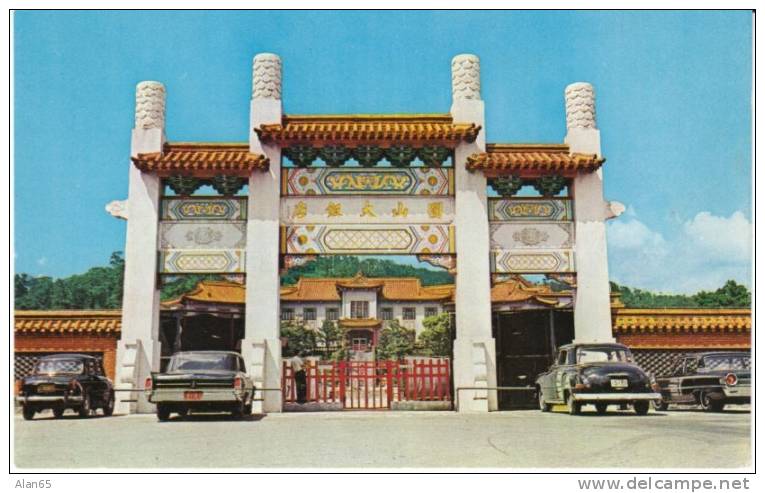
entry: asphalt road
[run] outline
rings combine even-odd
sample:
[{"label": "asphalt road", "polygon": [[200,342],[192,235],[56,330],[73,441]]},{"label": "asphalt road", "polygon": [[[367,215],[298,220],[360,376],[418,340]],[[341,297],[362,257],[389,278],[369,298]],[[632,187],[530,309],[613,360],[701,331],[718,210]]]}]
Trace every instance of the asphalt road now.
[{"label": "asphalt road", "polygon": [[614,410],[604,417],[590,413],[574,417],[561,413],[542,413],[538,411],[516,411],[485,414],[459,414],[452,412],[363,412],[287,413],[258,416],[246,421],[234,421],[225,416],[203,415],[159,423],[152,414],[81,419],[69,413],[60,421],[42,413],[31,423],[15,416],[15,465],[20,468],[247,468],[451,468],[474,467],[499,468],[738,468],[750,466],[750,414],[747,408],[718,413],[684,410],[651,413],[642,417]]}]

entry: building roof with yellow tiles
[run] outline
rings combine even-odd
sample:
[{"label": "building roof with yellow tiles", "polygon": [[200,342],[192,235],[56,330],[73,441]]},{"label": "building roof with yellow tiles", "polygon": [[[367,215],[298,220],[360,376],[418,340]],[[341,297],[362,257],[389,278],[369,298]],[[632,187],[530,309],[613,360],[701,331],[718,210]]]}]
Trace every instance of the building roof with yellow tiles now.
[{"label": "building roof with yellow tiles", "polygon": [[494,283],[491,290],[491,299],[492,303],[511,303],[532,301],[549,306],[555,306],[560,304],[562,298],[571,298],[573,292],[569,291],[553,291],[548,285],[536,285],[526,281],[517,275],[507,280],[500,282]]},{"label": "building roof with yellow tiles", "polygon": [[718,308],[712,309],[690,308],[662,308],[650,309],[617,308],[613,309],[613,330],[615,334],[626,333],[681,332],[751,332],[752,322],[750,309],[740,309]]},{"label": "building roof with yellow tiles", "polygon": [[192,290],[174,299],[166,301],[162,303],[162,308],[171,308],[183,305],[186,301],[206,303],[237,304],[245,305],[245,286],[241,283],[230,281],[221,281],[205,280],[200,282]]},{"label": "building roof with yellow tiles", "polygon": [[593,154],[586,154],[570,153],[568,145],[562,144],[487,144],[486,152],[473,154],[468,157],[466,167],[470,170],[482,170],[488,175],[511,174],[517,174],[524,177],[533,177],[552,173],[564,175],[573,175],[581,171],[594,171],[602,165],[605,159]]},{"label": "building roof with yellow tiles", "polygon": [[15,310],[14,315],[14,331],[17,335],[32,334],[64,334],[68,335],[89,334],[118,335],[121,330],[121,310]]},{"label": "building roof with yellow tiles", "polygon": [[161,175],[191,175],[199,177],[208,177],[221,174],[247,176],[254,170],[266,170],[269,166],[269,160],[265,155],[250,153],[248,143],[166,143],[162,152],[154,153],[141,153],[131,159],[137,168],[145,172],[155,172]]},{"label": "building roof with yellow tiles", "polygon": [[281,291],[281,301],[341,301],[338,287],[348,289],[356,288],[369,289],[381,289],[382,298],[392,301],[447,301],[451,298],[453,291],[453,285],[427,286],[422,286],[419,278],[368,278],[361,276],[350,278],[301,278],[296,285],[283,287]]},{"label": "building roof with yellow tiles", "polygon": [[349,329],[360,328],[374,328],[378,327],[382,325],[382,320],[373,318],[364,319],[342,318],[338,320],[339,326],[345,328]]},{"label": "building roof with yellow tiles", "polygon": [[439,145],[453,147],[462,141],[473,142],[482,128],[473,124],[454,123],[449,114],[358,115],[285,115],[280,124],[264,124],[254,129],[263,142],[275,142],[281,145],[309,144],[318,146],[330,144],[334,145],[341,144],[350,146],[359,145],[377,145],[383,147],[402,144]]}]

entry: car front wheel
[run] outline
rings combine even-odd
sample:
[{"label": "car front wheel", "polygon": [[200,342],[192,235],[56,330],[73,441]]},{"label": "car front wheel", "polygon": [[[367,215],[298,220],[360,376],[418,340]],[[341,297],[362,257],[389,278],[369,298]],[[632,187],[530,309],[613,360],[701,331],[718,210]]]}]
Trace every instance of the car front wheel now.
[{"label": "car front wheel", "polygon": [[157,406],[157,410],[156,412],[158,420],[163,422],[168,420],[170,415],[170,411],[166,406],[158,404]]},{"label": "car front wheel", "polygon": [[115,397],[113,391],[109,396],[108,400],[105,406],[102,408],[104,416],[110,416],[113,414],[115,401]]},{"label": "car front wheel", "polygon": [[24,419],[27,420],[32,420],[34,417],[36,411],[33,409],[28,407],[24,407],[22,410],[22,414]]},{"label": "car front wheel", "polygon": [[581,403],[574,400],[572,392],[567,395],[567,405],[568,411],[570,415],[576,415],[580,414],[581,410]]},{"label": "car front wheel", "polygon": [[541,389],[542,388],[538,389],[538,399],[539,407],[540,411],[545,412],[549,412],[551,408],[550,405],[545,402],[543,393]]},{"label": "car front wheel", "polygon": [[633,408],[637,415],[645,415],[648,413],[650,404],[648,401],[638,401],[633,404]]},{"label": "car front wheel", "polygon": [[597,414],[603,415],[607,413],[608,404],[604,403],[596,403],[595,405]]},{"label": "car front wheel", "polygon": [[53,411],[54,418],[58,419],[62,417],[64,413],[64,409],[62,408],[54,408]]},{"label": "car front wheel", "polygon": [[663,399],[659,399],[655,401],[654,402],[654,406],[655,410],[660,411],[665,411],[668,409],[669,403],[663,400]]},{"label": "car front wheel", "polygon": [[79,415],[82,419],[90,416],[92,410],[90,396],[85,395],[81,406],[79,410]]}]

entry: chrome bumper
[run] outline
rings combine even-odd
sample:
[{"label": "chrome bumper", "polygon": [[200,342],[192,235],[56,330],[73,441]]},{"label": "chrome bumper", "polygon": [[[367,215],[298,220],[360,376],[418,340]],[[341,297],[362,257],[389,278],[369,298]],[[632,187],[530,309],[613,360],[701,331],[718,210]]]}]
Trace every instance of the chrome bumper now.
[{"label": "chrome bumper", "polygon": [[[191,404],[209,402],[239,402],[243,400],[244,396],[244,392],[237,392],[231,389],[187,389],[180,389],[156,390],[147,394],[149,403],[186,403]],[[184,398],[184,392],[190,392],[202,392],[202,398],[193,400]]]},{"label": "chrome bumper", "polygon": [[54,403],[58,403],[66,405],[69,404],[80,404],[83,400],[83,396],[45,396],[36,395],[32,396],[17,396],[16,401],[21,404]]},{"label": "chrome bumper", "polygon": [[751,385],[745,385],[741,386],[723,386],[722,389],[725,397],[751,397]]},{"label": "chrome bumper", "polygon": [[635,401],[639,400],[642,401],[646,400],[648,401],[661,399],[661,393],[649,393],[574,393],[572,398],[576,401]]}]

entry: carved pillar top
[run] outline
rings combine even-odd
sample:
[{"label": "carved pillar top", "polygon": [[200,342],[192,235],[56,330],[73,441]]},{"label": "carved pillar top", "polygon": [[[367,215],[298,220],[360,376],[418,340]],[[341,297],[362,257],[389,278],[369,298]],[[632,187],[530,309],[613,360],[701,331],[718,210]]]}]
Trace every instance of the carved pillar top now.
[{"label": "carved pillar top", "polygon": [[480,60],[476,55],[468,54],[461,54],[454,57],[452,61],[452,88],[453,100],[481,100],[480,87]]},{"label": "carved pillar top", "polygon": [[568,85],[565,90],[566,116],[567,129],[581,128],[584,129],[596,129],[595,91],[592,85],[585,82],[579,82]]},{"label": "carved pillar top", "polygon": [[256,55],[253,60],[252,87],[252,99],[267,99],[280,100],[282,91],[282,68],[281,59],[277,55],[269,53],[262,53]]},{"label": "carved pillar top", "polygon": [[135,124],[135,129],[144,129],[165,128],[165,106],[166,92],[165,87],[162,83],[154,81],[142,81],[136,87]]}]

